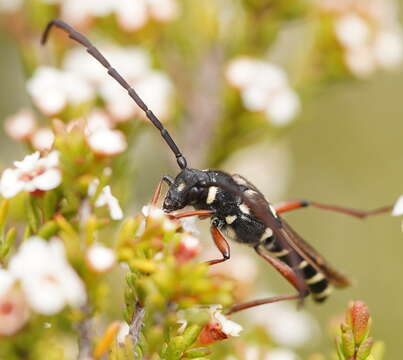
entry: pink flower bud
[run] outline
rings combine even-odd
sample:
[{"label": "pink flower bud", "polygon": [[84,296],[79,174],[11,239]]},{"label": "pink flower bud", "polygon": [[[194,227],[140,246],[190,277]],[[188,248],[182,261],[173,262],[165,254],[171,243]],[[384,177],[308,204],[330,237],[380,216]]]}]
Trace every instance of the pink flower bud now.
[{"label": "pink flower bud", "polygon": [[360,301],[351,302],[347,311],[346,318],[347,324],[351,326],[353,332],[356,345],[359,345],[366,337],[369,331],[370,327],[370,315],[367,307],[364,302]]},{"label": "pink flower bud", "polygon": [[180,241],[179,245],[175,251],[175,257],[179,263],[183,263],[190,260],[196,256],[197,256],[200,251],[200,246],[199,241],[197,238],[190,235],[184,235]]}]

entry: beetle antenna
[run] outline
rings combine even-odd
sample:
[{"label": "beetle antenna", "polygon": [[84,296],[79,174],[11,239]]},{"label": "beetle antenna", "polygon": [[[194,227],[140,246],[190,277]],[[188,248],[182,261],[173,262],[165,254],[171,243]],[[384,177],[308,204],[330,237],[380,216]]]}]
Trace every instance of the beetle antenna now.
[{"label": "beetle antenna", "polygon": [[178,147],[171,137],[168,131],[164,127],[154,113],[150,110],[137,93],[117,71],[111,65],[108,61],[92,43],[82,34],[73,29],[70,25],[59,19],[52,19],[47,25],[40,42],[44,45],[53,26],[57,27],[67,33],[70,38],[84,46],[89,54],[91,55],[107,69],[107,73],[120,84],[123,88],[127,90],[128,94],[143,111],[147,117],[160,132],[163,138],[175,155],[177,160],[178,166],[182,169],[187,168],[187,161],[180,151]]}]

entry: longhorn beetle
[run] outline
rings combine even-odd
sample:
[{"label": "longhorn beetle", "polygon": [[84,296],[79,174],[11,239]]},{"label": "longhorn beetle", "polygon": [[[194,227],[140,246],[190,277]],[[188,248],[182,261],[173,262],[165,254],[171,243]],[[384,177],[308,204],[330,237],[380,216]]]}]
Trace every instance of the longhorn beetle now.
[{"label": "longhorn beetle", "polygon": [[266,298],[236,305],[229,310],[228,314],[256,306],[291,299],[302,299],[311,293],[315,302],[324,302],[331,290],[331,286],[344,287],[350,284],[349,280],[342,274],[335,270],[281,218],[280,214],[304,207],[311,206],[361,218],[389,211],[392,207],[385,207],[369,211],[365,211],[307,201],[291,201],[273,207],[255,186],[238,174],[233,175],[217,170],[201,170],[189,168],[186,160],[168,132],[154,114],[141,99],[136,92],[88,39],[60,19],[54,19],[48,23],[41,40],[44,45],[53,26],[65,31],[70,38],[84,46],[90,54],[107,69],[107,73],[121,85],[159,131],[162,137],[176,157],[180,172],[175,178],[165,175],[160,182],[152,200],[153,205],[157,202],[163,181],[168,184],[169,189],[163,203],[163,210],[168,213],[181,209],[188,205],[192,206],[195,210],[170,216],[177,219],[192,216],[211,217],[211,234],[215,244],[222,255],[222,258],[208,261],[209,265],[220,263],[230,259],[230,247],[225,237],[251,246],[257,254],[273,266],[298,292],[297,294]]}]

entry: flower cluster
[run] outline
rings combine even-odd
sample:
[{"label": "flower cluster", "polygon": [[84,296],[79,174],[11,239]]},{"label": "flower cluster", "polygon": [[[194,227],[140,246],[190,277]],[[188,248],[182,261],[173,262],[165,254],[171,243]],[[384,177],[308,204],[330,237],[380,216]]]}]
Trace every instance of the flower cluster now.
[{"label": "flower cluster", "polygon": [[258,111],[263,112],[270,122],[277,126],[284,126],[293,120],[299,111],[300,107],[300,102],[298,96],[290,86],[285,72],[278,66],[265,61],[256,60],[251,58],[238,58],[231,61],[227,68],[226,75],[228,80],[232,85],[240,90],[243,103],[246,108],[251,111]]},{"label": "flower cluster", "polygon": [[[124,0],[120,1],[110,0],[88,0],[84,2],[79,0],[41,0],[44,4],[57,5],[60,9],[61,17],[74,26],[85,26],[93,20],[113,15],[122,30],[130,32],[139,30],[147,24],[152,19],[159,22],[166,22],[174,20],[178,16],[179,10],[179,6],[176,0],[144,0],[130,1]],[[9,13],[14,13],[20,10],[24,5],[23,0],[0,0],[0,12]]]},{"label": "flower cluster", "polygon": [[44,2],[52,4],[59,4],[62,16],[65,20],[76,26],[82,26],[92,19],[97,18],[105,17],[113,14],[116,18],[117,22],[122,29],[126,31],[135,31],[141,28],[151,19],[162,22],[169,21],[175,18],[178,12],[178,5],[176,0],[148,0],[126,1],[103,0],[99,1],[89,0],[84,2],[77,0],[43,0]]},{"label": "flower cluster", "polygon": [[396,5],[393,0],[372,0],[368,1],[348,0],[323,0],[319,2],[322,9],[332,17],[334,33],[343,50],[344,61],[347,67],[352,74],[361,78],[369,76],[378,68],[388,70],[393,69],[400,65],[403,59],[403,36],[401,27],[398,23]]},{"label": "flower cluster", "polygon": [[55,138],[53,131],[48,127],[38,127],[37,120],[33,112],[27,109],[22,109],[15,114],[8,117],[5,121],[4,127],[7,134],[9,136],[14,140],[19,141],[27,141],[35,150],[42,151],[46,151],[52,148]]},{"label": "flower cluster", "polygon": [[[81,48],[75,48],[65,55],[63,70],[50,67],[39,67],[28,82],[27,89],[34,102],[43,113],[49,116],[59,115],[68,105],[75,106],[91,101],[98,95],[105,101],[108,112],[116,121],[125,121],[134,116],[143,116],[142,112],[130,97],[122,91],[121,87],[107,76],[101,64],[94,64],[94,60]],[[133,85],[148,106],[153,109],[157,116],[163,119],[167,117],[169,112],[169,100],[172,94],[172,86],[168,78],[164,73],[151,69],[149,56],[144,50],[135,47],[119,48],[112,46],[104,46],[101,51],[110,60],[128,82]]]},{"label": "flower cluster", "polygon": [[59,163],[59,154],[56,150],[41,158],[39,152],[28,155],[21,161],[14,162],[15,168],[9,168],[3,171],[0,181],[0,194],[6,198],[11,198],[23,191],[30,192],[45,191],[53,189],[59,186],[62,180],[61,172],[58,167]]},{"label": "flower cluster", "polygon": [[48,315],[53,315],[59,312],[67,305],[75,307],[83,306],[86,301],[86,294],[84,285],[82,281],[66,260],[63,243],[58,239],[53,239],[48,242],[38,237],[31,237],[25,241],[9,262],[8,270],[0,269],[0,334],[10,335],[18,330],[28,321],[30,309],[39,314]]}]

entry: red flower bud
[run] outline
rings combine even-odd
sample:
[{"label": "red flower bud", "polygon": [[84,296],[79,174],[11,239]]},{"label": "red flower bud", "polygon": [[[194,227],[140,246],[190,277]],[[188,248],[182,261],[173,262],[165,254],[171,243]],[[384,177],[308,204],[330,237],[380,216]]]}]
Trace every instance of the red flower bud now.
[{"label": "red flower bud", "polygon": [[221,324],[217,321],[211,320],[210,322],[205,325],[199,335],[198,339],[200,344],[204,345],[208,345],[218,341],[220,341],[224,340],[228,338],[228,335],[223,332]]}]

